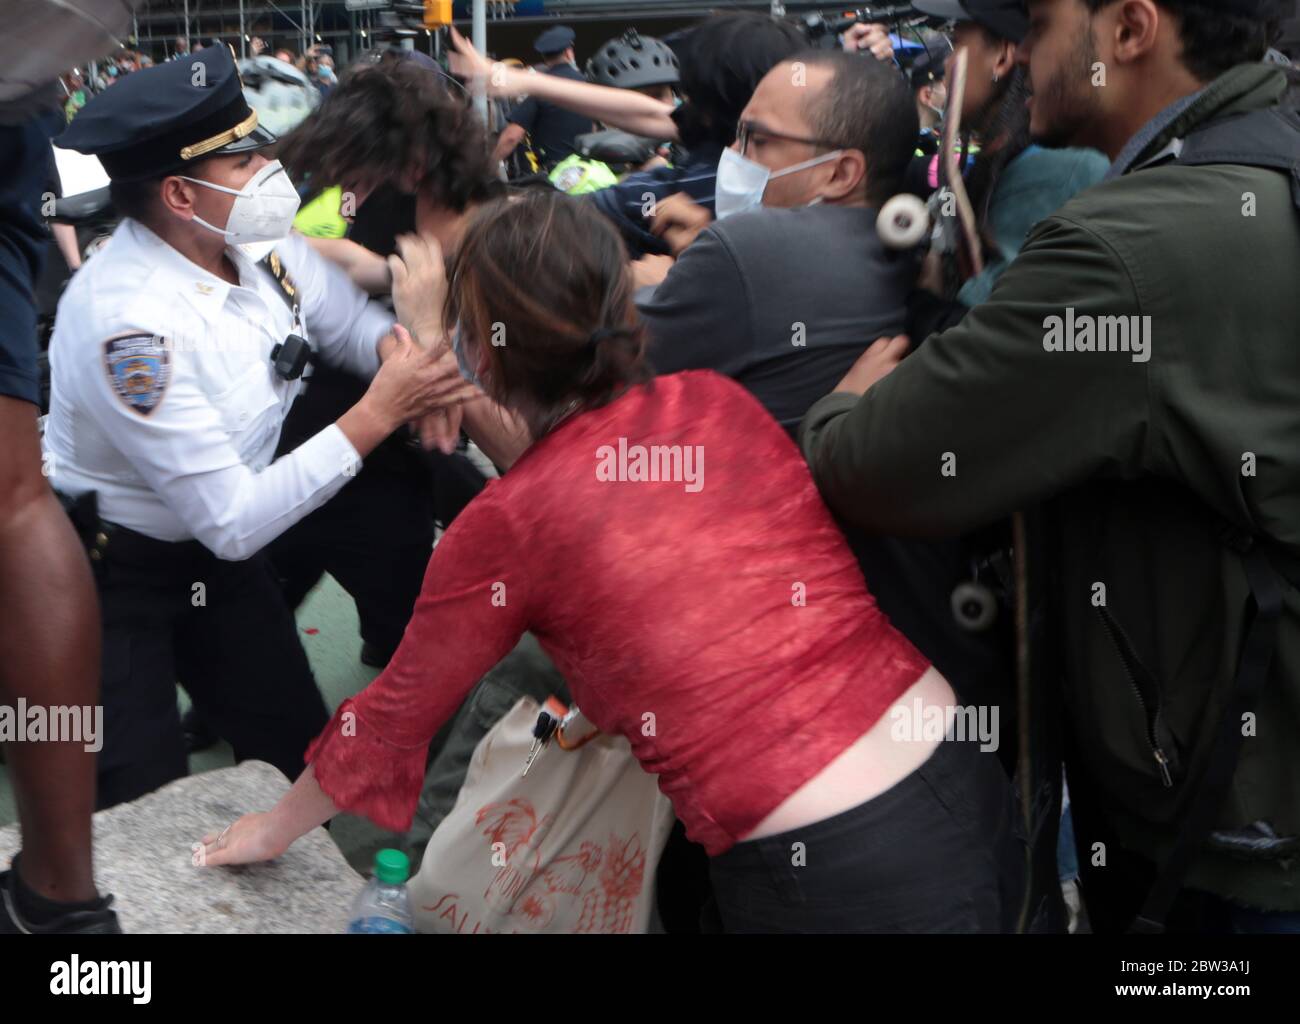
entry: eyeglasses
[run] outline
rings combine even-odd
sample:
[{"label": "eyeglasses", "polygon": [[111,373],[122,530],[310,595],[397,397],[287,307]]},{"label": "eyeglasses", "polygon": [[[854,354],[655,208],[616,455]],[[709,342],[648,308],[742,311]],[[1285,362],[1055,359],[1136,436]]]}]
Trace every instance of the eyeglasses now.
[{"label": "eyeglasses", "polygon": [[790,135],[773,131],[756,122],[748,121],[741,121],[738,126],[737,139],[740,155],[745,157],[750,137],[755,134],[767,137],[806,144],[818,147],[831,149],[840,148],[839,144],[823,139],[808,138]]}]

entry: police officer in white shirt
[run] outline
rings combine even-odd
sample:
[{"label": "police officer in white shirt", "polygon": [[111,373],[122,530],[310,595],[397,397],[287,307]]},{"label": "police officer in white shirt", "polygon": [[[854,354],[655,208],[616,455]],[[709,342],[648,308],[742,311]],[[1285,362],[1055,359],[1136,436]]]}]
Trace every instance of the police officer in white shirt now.
[{"label": "police officer in white shirt", "polygon": [[[366,455],[395,429],[468,396],[451,356],[424,352],[375,304],[289,230],[299,199],[284,171],[256,150],[274,141],[245,102],[231,54],[221,45],[132,75],[89,102],[55,144],[100,156],[124,219],[107,245],[72,279],[60,304],[50,350],[52,397],[45,437],[47,469],[89,548],[102,607],[104,736],[98,775],[100,808],[138,797],[187,772],[174,687],[177,680],[240,759],[261,758],[292,778],[301,772],[303,751],[328,719],[291,616],[262,547],[342,489]],[[374,379],[364,397],[337,421],[279,459],[273,459],[281,426],[314,358]]]}]

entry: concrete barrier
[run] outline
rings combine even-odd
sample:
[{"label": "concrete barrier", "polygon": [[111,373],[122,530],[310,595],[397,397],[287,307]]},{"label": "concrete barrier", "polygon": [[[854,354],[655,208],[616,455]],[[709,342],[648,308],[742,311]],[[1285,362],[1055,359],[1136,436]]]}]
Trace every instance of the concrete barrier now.
[{"label": "concrete barrier", "polygon": [[[339,933],[345,930],[351,903],[366,881],[354,871],[324,829],[316,829],[296,842],[285,855],[273,862],[230,868],[198,868],[192,865],[192,844],[208,832],[219,831],[244,813],[269,810],[290,785],[273,766],[252,760],[233,767],[186,777],[132,802],[94,815],[95,874],[100,893],[113,893],[123,930],[136,933]],[[7,865],[20,845],[17,825],[0,830],[0,864]]]}]

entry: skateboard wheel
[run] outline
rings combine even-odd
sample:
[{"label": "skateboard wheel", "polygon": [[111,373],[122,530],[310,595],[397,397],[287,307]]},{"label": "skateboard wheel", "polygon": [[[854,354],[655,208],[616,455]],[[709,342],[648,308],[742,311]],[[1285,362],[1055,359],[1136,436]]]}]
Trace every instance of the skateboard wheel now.
[{"label": "skateboard wheel", "polygon": [[997,602],[991,590],[984,585],[974,582],[963,582],[955,587],[951,596],[951,610],[959,626],[968,632],[981,632],[989,628],[997,618]]},{"label": "skateboard wheel", "polygon": [[912,194],[900,194],[892,197],[881,208],[877,221],[877,230],[882,241],[887,247],[895,249],[907,249],[917,246],[925,236],[929,226],[929,216],[923,201]]}]

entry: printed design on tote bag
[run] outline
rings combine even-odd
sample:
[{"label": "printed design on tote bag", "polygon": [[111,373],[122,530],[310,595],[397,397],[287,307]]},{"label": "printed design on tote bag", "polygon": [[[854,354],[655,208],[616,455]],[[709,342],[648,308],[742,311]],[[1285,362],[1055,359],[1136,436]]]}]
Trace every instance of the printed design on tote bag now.
[{"label": "printed design on tote bag", "polygon": [[490,849],[502,843],[506,864],[500,867],[483,895],[488,905],[517,921],[524,930],[545,930],[559,911],[577,904],[581,910],[575,932],[630,933],[636,902],[644,882],[647,855],[638,832],[626,837],[610,834],[607,845],[584,839],[577,853],[555,859],[545,868],[540,868],[540,846],[554,820],[549,814],[538,819],[531,801],[518,798],[484,805],[476,813],[475,822],[482,827]]}]

